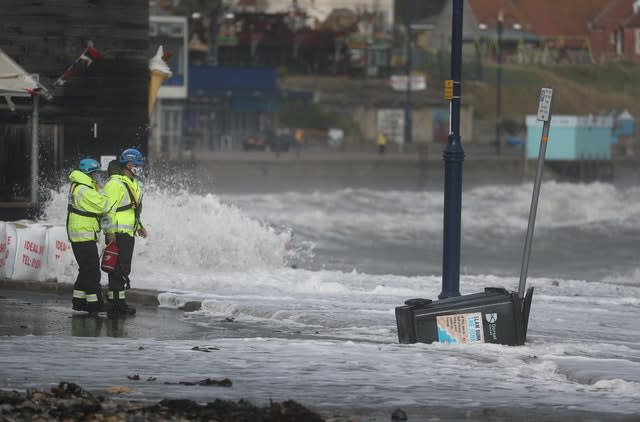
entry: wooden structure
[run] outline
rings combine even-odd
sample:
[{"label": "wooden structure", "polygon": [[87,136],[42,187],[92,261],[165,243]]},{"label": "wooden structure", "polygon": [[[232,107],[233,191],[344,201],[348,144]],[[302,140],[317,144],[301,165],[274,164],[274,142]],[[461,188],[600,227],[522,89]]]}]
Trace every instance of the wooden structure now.
[{"label": "wooden structure", "polygon": [[[148,119],[147,114],[148,79],[149,7],[147,2],[134,2],[127,0],[54,0],[43,2],[26,2],[22,0],[3,0],[0,18],[0,48],[28,72],[36,74],[53,95],[52,100],[40,100],[40,177],[46,182],[56,183],[80,158],[89,156],[99,159],[100,155],[115,155],[123,148],[134,145],[146,152]],[[11,165],[0,169],[0,219],[22,218],[35,212],[39,206],[30,201],[29,180],[24,174],[21,163],[29,162],[31,101],[27,99],[14,99],[16,106],[14,111],[3,101],[0,105],[0,156],[11,156]],[[62,86],[56,86],[55,82],[89,45],[102,54],[103,58],[94,62],[87,68],[73,73]]]}]

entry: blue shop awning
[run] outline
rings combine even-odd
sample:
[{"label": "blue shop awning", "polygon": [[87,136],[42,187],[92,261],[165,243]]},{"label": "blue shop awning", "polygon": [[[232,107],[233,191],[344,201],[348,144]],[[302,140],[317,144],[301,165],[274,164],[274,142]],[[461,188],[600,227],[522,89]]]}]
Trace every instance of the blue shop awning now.
[{"label": "blue shop awning", "polygon": [[231,109],[237,111],[275,111],[283,101],[287,101],[300,99],[311,100],[313,95],[311,92],[281,90],[278,86],[276,68],[223,67],[195,65],[189,67],[189,96],[191,100],[200,101],[197,99],[219,103],[219,98],[225,98],[224,103]]}]

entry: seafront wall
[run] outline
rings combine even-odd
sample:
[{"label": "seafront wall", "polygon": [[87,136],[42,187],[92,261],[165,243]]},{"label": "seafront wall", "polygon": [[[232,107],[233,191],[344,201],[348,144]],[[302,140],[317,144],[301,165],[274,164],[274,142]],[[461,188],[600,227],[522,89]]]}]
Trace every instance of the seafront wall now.
[{"label": "seafront wall", "polygon": [[[415,178],[434,183],[443,181],[445,164],[440,151],[428,154],[414,153],[389,153],[382,156],[372,153],[346,153],[338,152],[322,153],[318,152],[297,154],[292,152],[277,154],[268,152],[256,153],[208,153],[198,154],[190,160],[196,171],[197,178],[209,176],[230,179],[235,177],[254,178],[285,177],[360,177],[364,178],[385,177],[396,177]],[[585,182],[597,181],[610,182],[640,183],[640,159],[633,157],[622,157],[604,161],[545,161],[544,178],[562,181]],[[463,163],[463,177],[471,181],[522,180],[531,178],[535,175],[537,160],[526,160],[519,156],[499,156],[484,154],[465,153],[465,159]]]}]

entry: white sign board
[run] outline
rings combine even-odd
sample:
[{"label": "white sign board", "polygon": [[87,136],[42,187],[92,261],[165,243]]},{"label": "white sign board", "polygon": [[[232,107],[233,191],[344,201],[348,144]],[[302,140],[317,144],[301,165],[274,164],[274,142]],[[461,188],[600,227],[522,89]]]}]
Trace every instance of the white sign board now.
[{"label": "white sign board", "polygon": [[404,144],[404,110],[400,108],[395,109],[378,109],[377,116],[377,132],[383,132],[390,141],[394,141],[399,144]]},{"label": "white sign board", "polygon": [[330,145],[335,146],[339,146],[342,142],[344,137],[344,133],[342,129],[338,128],[330,128],[328,131],[328,140]]},{"label": "white sign board", "polygon": [[[392,89],[399,91],[406,91],[407,87],[407,75],[392,75],[390,81]],[[426,77],[419,75],[412,75],[410,82],[410,91],[426,90]]]},{"label": "white sign board", "polygon": [[553,88],[542,88],[541,91],[539,104],[537,116],[537,119],[541,121],[547,122],[550,120],[551,112],[551,104],[553,93]]},{"label": "white sign board", "polygon": [[108,167],[108,165],[111,161],[116,159],[117,157],[114,155],[101,155],[100,158],[101,170],[106,171],[107,171]]}]

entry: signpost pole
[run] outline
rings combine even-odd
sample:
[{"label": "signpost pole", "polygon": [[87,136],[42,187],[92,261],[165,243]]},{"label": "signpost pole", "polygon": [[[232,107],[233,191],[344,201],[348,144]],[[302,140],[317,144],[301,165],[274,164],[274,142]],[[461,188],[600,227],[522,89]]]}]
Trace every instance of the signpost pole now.
[{"label": "signpost pole", "polygon": [[548,139],[552,112],[552,108],[553,88],[542,88],[541,93],[537,119],[543,121],[543,128],[540,143],[540,147],[533,192],[526,235],[519,282],[518,297],[523,300],[525,291],[527,274],[534,228],[537,211],[538,201]]}]

